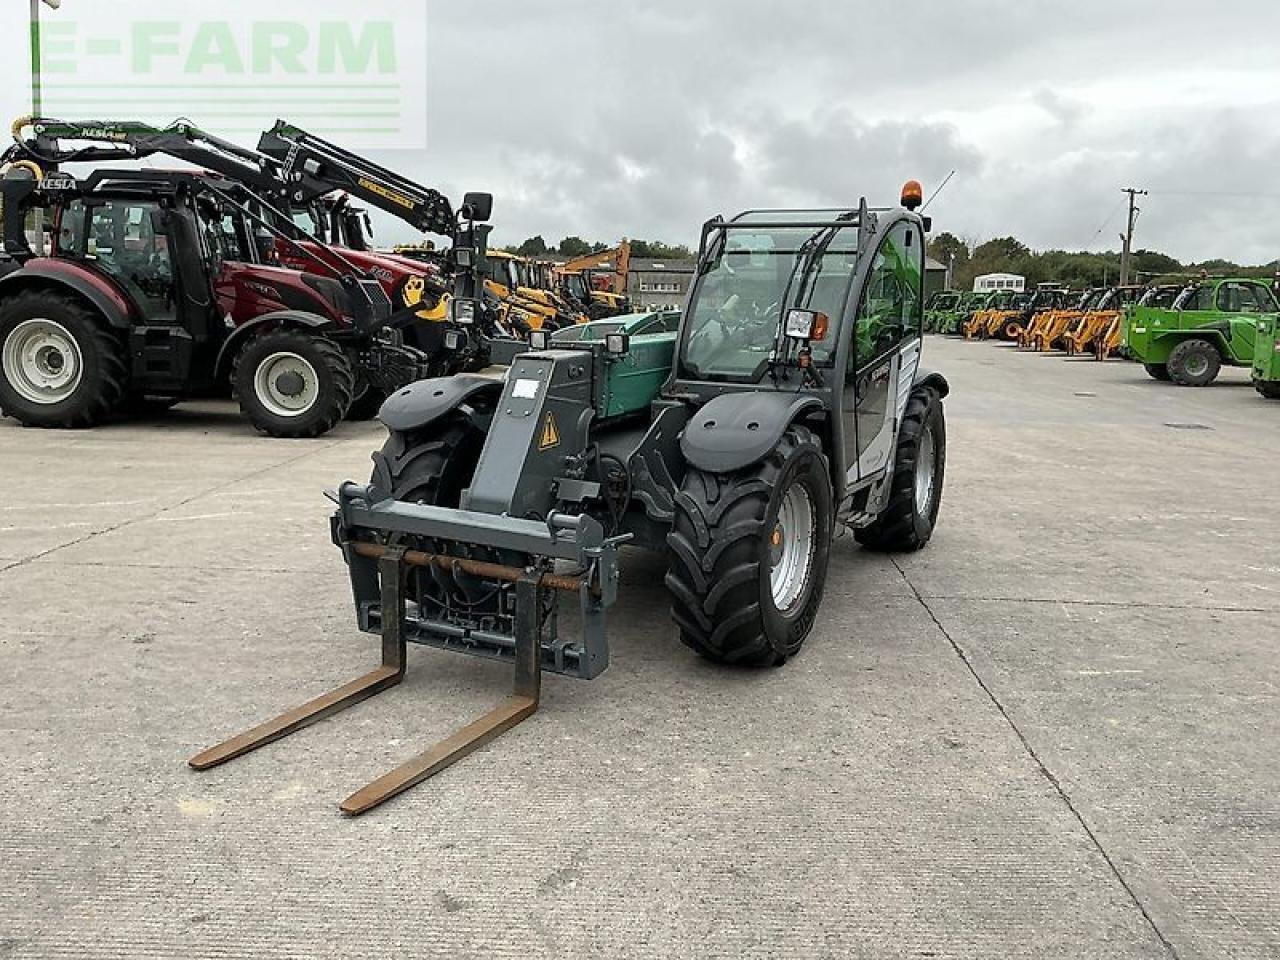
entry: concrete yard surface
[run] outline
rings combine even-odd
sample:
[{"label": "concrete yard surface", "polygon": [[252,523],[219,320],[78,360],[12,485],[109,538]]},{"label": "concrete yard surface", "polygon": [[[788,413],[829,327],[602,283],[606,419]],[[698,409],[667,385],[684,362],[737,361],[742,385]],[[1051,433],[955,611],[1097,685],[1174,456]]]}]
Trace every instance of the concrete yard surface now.
[{"label": "concrete yard surface", "polygon": [[1201,391],[1152,382],[1137,365],[1018,353],[1007,346],[929,338],[925,361],[950,377],[948,473],[940,528],[924,552],[889,559],[837,540],[822,613],[802,655],[781,669],[754,672],[716,668],[680,645],[666,610],[662,558],[631,552],[611,621],[612,667],[592,683],[547,676],[541,712],[455,767],[358,820],[337,813],[341,798],[497,703],[511,682],[502,665],[413,648],[406,683],[341,715],[206,774],[185,766],[191,753],[361,674],[377,661],[377,639],[356,632],[343,562],[329,542],[327,487],[366,476],[382,427],[352,423],[315,442],[261,439],[227,403],[183,404],[165,416],[82,432],[34,431],[0,420],[0,455],[7,491],[0,520],[0,958],[426,957],[457,958],[1274,958],[1280,955],[1280,502],[1280,404],[1260,400],[1239,370]]}]

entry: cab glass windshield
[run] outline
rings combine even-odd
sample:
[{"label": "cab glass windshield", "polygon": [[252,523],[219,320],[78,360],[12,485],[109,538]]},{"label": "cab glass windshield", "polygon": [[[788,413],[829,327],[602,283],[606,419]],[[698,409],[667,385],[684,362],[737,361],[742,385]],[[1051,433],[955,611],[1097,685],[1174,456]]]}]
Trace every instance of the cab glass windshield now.
[{"label": "cab glass windshield", "polygon": [[857,227],[852,224],[835,228],[770,228],[727,230],[722,250],[700,277],[690,303],[682,361],[685,374],[696,379],[756,382],[764,375],[780,332],[781,322],[786,310],[799,308],[828,314],[831,332],[826,340],[812,344],[814,362],[831,364],[843,308],[857,263]]}]

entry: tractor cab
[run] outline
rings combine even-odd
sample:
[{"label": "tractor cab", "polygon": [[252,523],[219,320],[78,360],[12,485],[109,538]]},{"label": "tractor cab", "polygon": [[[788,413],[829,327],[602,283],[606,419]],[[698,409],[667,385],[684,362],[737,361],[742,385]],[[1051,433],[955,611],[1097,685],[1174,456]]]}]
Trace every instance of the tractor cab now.
[{"label": "tractor cab", "polygon": [[1161,309],[1170,309],[1185,287],[1181,285],[1158,285],[1146,289],[1134,303],[1134,307],[1151,307]]},{"label": "tractor cab", "polygon": [[[36,257],[31,251],[14,251],[32,276],[52,270],[81,295],[104,298],[129,330],[135,378],[151,391],[198,392],[213,386],[216,353],[228,332],[216,300],[214,279],[228,261],[252,258],[252,234],[242,219],[203,197],[202,190],[232,187],[229,183],[196,174],[102,170],[81,181],[56,173],[38,184],[52,218],[53,234],[47,257]],[[6,204],[6,216],[20,216],[21,204]]]}]

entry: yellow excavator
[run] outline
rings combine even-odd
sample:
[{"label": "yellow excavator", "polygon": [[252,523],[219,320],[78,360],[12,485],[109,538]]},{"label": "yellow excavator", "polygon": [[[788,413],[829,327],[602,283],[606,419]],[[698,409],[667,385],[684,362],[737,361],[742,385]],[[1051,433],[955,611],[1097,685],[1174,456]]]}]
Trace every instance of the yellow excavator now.
[{"label": "yellow excavator", "polygon": [[625,314],[631,310],[627,294],[631,255],[630,240],[623,239],[617,247],[583,256],[555,266],[555,272],[559,275],[561,284],[576,298],[588,304],[594,319]]},{"label": "yellow excavator", "polygon": [[499,314],[516,333],[525,333],[529,330],[554,329],[585,322],[591,319],[583,309],[565,300],[558,292],[543,285],[550,280],[542,278],[545,273],[534,261],[504,251],[489,250],[485,273],[486,289],[499,303]]}]

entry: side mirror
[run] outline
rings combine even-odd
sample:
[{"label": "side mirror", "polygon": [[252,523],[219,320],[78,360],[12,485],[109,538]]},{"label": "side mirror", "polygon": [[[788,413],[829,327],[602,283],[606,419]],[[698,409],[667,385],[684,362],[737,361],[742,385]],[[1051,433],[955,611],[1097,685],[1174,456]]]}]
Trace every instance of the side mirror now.
[{"label": "side mirror", "polygon": [[493,199],[492,194],[479,192],[470,192],[465,194],[461,212],[465,219],[477,222],[487,222],[492,215]]}]

